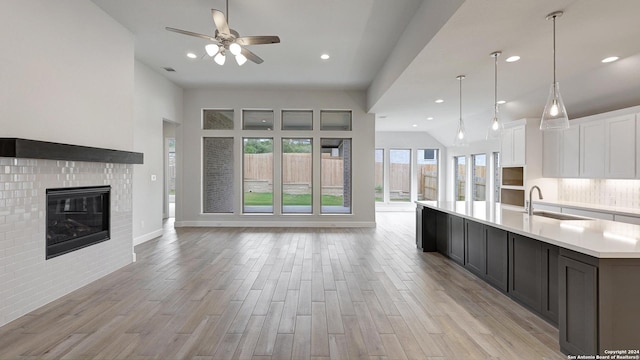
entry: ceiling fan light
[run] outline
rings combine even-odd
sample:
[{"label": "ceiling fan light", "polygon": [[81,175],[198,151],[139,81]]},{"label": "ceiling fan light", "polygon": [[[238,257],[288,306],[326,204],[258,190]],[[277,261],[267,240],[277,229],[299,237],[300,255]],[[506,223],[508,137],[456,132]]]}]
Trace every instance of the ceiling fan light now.
[{"label": "ceiling fan light", "polygon": [[241,66],[245,64],[247,60],[247,59],[244,55],[240,54],[239,54],[235,56],[236,61],[239,66]]},{"label": "ceiling fan light", "polygon": [[214,44],[209,44],[205,46],[205,50],[208,55],[208,56],[212,57],[216,55],[218,53],[219,49],[218,45]]},{"label": "ceiling fan light", "polygon": [[232,54],[237,56],[241,54],[242,49],[240,45],[236,43],[233,43],[229,45],[229,49]]},{"label": "ceiling fan light", "polygon": [[214,61],[219,65],[224,65],[226,60],[226,59],[225,55],[221,52],[220,52],[214,57]]}]

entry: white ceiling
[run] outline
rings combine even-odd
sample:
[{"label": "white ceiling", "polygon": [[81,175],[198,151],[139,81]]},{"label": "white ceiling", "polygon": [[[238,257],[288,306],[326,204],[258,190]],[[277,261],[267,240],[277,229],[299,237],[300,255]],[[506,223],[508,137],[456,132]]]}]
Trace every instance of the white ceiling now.
[{"label": "white ceiling", "polygon": [[[463,118],[471,141],[483,139],[493,108],[493,59],[488,55],[497,49],[503,51],[499,64],[499,98],[507,100],[501,112],[505,120],[540,116],[552,79],[552,25],[544,16],[555,10],[564,10],[566,14],[557,20],[558,81],[570,118],[640,104],[640,26],[636,17],[640,12],[640,0],[466,0],[422,49],[415,49],[416,57],[409,60],[397,77],[379,97],[369,101],[376,116],[376,131],[426,131],[446,145],[451,145],[458,117],[458,74],[468,75],[463,84]],[[190,60],[184,55],[190,51],[203,56],[206,41],[166,31],[167,26],[208,34],[214,31],[209,9],[216,8],[226,13],[224,0],[92,0],[135,35],[136,58],[157,70],[167,66],[177,69],[175,73],[163,73],[171,80],[185,88],[216,86],[286,87],[366,90],[379,73],[401,37],[422,36],[409,33],[421,27],[407,27],[420,8],[423,2],[437,2],[446,0],[230,0],[230,26],[242,35],[279,35],[281,44],[253,46],[249,48],[266,61],[261,65],[249,63],[240,68],[232,60],[222,67],[207,59]],[[611,55],[621,56],[620,61],[603,65],[599,60]],[[503,60],[514,53],[523,57],[519,62],[507,63]],[[319,55],[326,52],[333,56],[327,61],[321,61]],[[442,105],[433,103],[438,97],[446,100]]]},{"label": "white ceiling", "polygon": [[[398,39],[421,0],[241,0],[229,0],[229,25],[243,36],[260,35],[277,35],[282,40],[280,44],[247,46],[265,62],[259,65],[249,62],[240,68],[234,61],[229,61],[223,66],[219,66],[210,58],[189,59],[185,55],[190,51],[202,57],[207,40],[165,31],[166,26],[213,36],[215,29],[211,16],[211,9],[215,8],[227,14],[225,0],[92,0],[101,8],[131,31],[135,37],[135,53],[137,58],[153,68],[172,67],[177,72],[164,74],[170,79],[184,88],[204,87],[214,85],[237,86],[365,89],[385,61],[391,45]],[[325,62],[319,58],[322,53],[330,53],[331,59]]]}]

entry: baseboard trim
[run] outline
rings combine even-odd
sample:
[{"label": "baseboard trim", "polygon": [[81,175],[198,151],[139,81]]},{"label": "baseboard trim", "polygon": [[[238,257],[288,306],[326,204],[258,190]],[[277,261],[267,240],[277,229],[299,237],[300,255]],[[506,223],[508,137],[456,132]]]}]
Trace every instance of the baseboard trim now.
[{"label": "baseboard trim", "polygon": [[367,221],[359,222],[315,222],[311,221],[303,222],[294,222],[281,221],[259,222],[234,221],[176,221],[173,227],[241,227],[264,228],[272,228],[276,227],[287,228],[372,228],[376,227],[376,223]]},{"label": "baseboard trim", "polygon": [[163,235],[163,229],[159,229],[154,231],[135,238],[133,240],[133,246],[135,246],[143,243],[161,236]]},{"label": "baseboard trim", "polygon": [[414,204],[407,206],[388,206],[382,205],[376,206],[376,212],[414,212],[416,208]]}]

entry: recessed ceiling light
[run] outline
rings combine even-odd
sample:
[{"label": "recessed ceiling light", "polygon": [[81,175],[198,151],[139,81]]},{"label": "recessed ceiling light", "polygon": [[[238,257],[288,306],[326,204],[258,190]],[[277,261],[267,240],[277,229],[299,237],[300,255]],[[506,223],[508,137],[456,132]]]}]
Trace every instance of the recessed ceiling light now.
[{"label": "recessed ceiling light", "polygon": [[501,104],[499,105],[504,104],[507,102],[504,100],[500,100],[496,102],[498,103],[496,104]]},{"label": "recessed ceiling light", "polygon": [[186,56],[192,59],[198,58],[197,57],[197,55],[193,53],[190,52],[186,54]]},{"label": "recessed ceiling light", "polygon": [[427,120],[432,120],[435,118],[431,117],[427,117]]},{"label": "recessed ceiling light", "polygon": [[608,63],[616,61],[620,58],[616,56],[611,56],[613,57],[608,57],[603,59],[603,60],[600,61],[603,63]]},{"label": "recessed ceiling light", "polygon": [[508,57],[505,61],[508,62],[515,62],[519,60],[520,60],[520,56],[515,55],[513,56]]},{"label": "recessed ceiling light", "polygon": [[327,54],[323,54],[319,57],[323,60],[328,60],[330,57],[331,56]]},{"label": "recessed ceiling light", "polygon": [[436,101],[434,102],[439,104],[444,102],[444,100],[442,99],[441,99],[434,100]]},{"label": "recessed ceiling light", "polygon": [[412,127],[414,127],[414,128],[419,126],[417,124],[413,124]]}]

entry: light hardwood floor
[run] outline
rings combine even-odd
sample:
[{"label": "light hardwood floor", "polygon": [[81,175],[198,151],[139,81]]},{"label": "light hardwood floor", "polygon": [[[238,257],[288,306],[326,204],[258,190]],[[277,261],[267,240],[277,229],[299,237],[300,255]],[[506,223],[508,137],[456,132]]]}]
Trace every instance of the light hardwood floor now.
[{"label": "light hardwood floor", "polygon": [[468,359],[567,359],[559,351],[557,330],[456,264],[436,253],[423,253],[415,249],[413,213],[378,213],[376,229],[316,229],[184,228],[175,230],[167,225],[164,236],[136,247],[137,262],[18,319],[0,329],[0,359],[113,359]]}]

